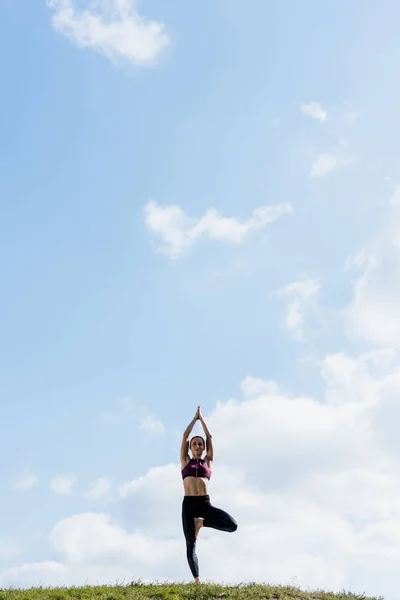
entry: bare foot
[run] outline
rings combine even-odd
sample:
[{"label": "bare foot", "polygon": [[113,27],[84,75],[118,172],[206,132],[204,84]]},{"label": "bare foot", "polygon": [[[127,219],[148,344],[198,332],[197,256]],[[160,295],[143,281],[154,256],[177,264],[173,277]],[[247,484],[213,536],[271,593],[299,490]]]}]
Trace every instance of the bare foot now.
[{"label": "bare foot", "polygon": [[197,577],[193,580],[197,583],[200,583],[200,579],[201,578]]},{"label": "bare foot", "polygon": [[195,539],[197,540],[198,535],[199,531],[203,526],[203,519],[195,518],[194,517],[195,529]]}]

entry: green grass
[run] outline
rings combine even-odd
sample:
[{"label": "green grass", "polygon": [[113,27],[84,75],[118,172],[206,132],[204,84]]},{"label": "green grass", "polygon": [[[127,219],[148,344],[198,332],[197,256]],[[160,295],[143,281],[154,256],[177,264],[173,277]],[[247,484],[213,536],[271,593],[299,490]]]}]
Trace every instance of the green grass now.
[{"label": "green grass", "polygon": [[16,589],[0,589],[0,600],[62,600],[66,599],[87,600],[207,600],[216,599],[227,600],[231,599],[240,600],[265,600],[269,599],[274,600],[383,600],[383,597],[371,598],[361,594],[357,595],[349,592],[334,593],[326,591],[305,591],[292,586],[281,586],[275,587],[267,585],[251,584],[243,584],[235,586],[225,586],[209,584],[158,584],[144,585],[140,581],[128,584],[112,586],[94,586],[63,588],[32,588],[24,590]]}]

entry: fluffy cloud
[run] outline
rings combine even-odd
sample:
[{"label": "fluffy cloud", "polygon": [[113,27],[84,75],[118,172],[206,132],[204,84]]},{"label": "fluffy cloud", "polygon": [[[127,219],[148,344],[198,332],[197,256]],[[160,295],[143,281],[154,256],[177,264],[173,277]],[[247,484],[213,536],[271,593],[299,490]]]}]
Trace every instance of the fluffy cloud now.
[{"label": "fluffy cloud", "polygon": [[348,330],[350,335],[375,345],[400,349],[400,198],[400,185],[389,200],[386,215],[381,230],[372,241],[357,256],[354,262],[362,271],[361,275],[354,285],[353,301],[345,312]]},{"label": "fluffy cloud", "polygon": [[107,477],[100,477],[94,482],[90,483],[90,490],[85,495],[90,499],[98,499],[105,495],[111,488],[111,485]]},{"label": "fluffy cloud", "polygon": [[328,153],[319,153],[315,158],[311,166],[310,173],[312,177],[323,177],[330,173],[339,167],[345,165],[345,161],[339,157],[335,155]]},{"label": "fluffy cloud", "polygon": [[343,107],[344,109],[345,118],[345,122],[349,125],[351,125],[355,123],[360,117],[360,115],[359,111],[354,108],[351,103],[346,102]]},{"label": "fluffy cloud", "polygon": [[130,0],[107,0],[101,4],[97,3],[98,8],[89,8],[80,11],[75,8],[72,0],[47,0],[47,4],[54,12],[52,23],[54,30],[67,37],[78,46],[85,48],[91,48],[103,54],[115,62],[122,59],[137,65],[148,65],[154,63],[163,50],[171,43],[169,37],[165,30],[164,25],[155,21],[145,22],[135,8],[136,1]]},{"label": "fluffy cloud", "polygon": [[47,587],[68,585],[70,570],[69,568],[55,561],[44,561],[33,563],[25,564],[5,570],[0,575],[0,584],[2,588],[16,587],[16,586],[24,588],[43,585],[44,580]]},{"label": "fluffy cloud", "polygon": [[139,425],[139,429],[155,434],[161,434],[164,430],[164,424],[152,414],[148,410],[146,407],[135,401],[128,398],[124,398],[115,411],[101,415],[101,420],[105,423],[111,425],[118,425],[125,421],[129,415],[133,419],[137,419]]},{"label": "fluffy cloud", "polygon": [[325,110],[318,102],[312,102],[301,106],[301,111],[308,116],[316,120],[323,121],[327,120],[327,114]]},{"label": "fluffy cloud", "polygon": [[[113,563],[117,565],[124,564],[128,567],[131,562],[135,563],[139,566],[142,562],[144,568],[148,563],[159,564],[164,558],[165,546],[157,545],[157,541],[141,533],[127,534],[125,530],[120,527],[116,521],[106,514],[86,513],[61,520],[53,529],[50,536],[50,540],[58,552],[63,555],[69,564],[91,565],[104,555],[108,554],[108,564]],[[166,545],[173,546],[175,542],[171,542]]]},{"label": "fluffy cloud", "polygon": [[147,431],[153,434],[160,434],[164,432],[164,425],[161,421],[156,419],[151,413],[146,413],[140,420],[140,428],[145,431]]},{"label": "fluffy cloud", "polygon": [[72,473],[70,474],[62,475],[58,475],[52,478],[50,482],[50,487],[56,494],[61,495],[67,495],[71,493],[73,485],[76,481],[76,476]]},{"label": "fluffy cloud", "polygon": [[176,258],[197,241],[203,238],[208,238],[222,242],[237,244],[243,243],[252,231],[262,229],[282,216],[293,212],[291,204],[281,204],[273,206],[262,206],[253,211],[252,216],[246,220],[242,220],[232,217],[223,217],[215,209],[209,209],[204,216],[198,219],[188,217],[179,205],[172,205],[163,207],[151,200],[145,207],[145,222],[148,229],[153,233],[159,235],[165,244],[162,250],[172,258]]},{"label": "fluffy cloud", "polygon": [[14,481],[13,486],[14,490],[22,492],[28,491],[30,489],[38,485],[39,481],[38,477],[33,474],[27,469]]},{"label": "fluffy cloud", "polygon": [[103,423],[110,425],[117,425],[124,421],[130,413],[132,413],[137,407],[137,403],[129,398],[123,398],[114,411],[102,414],[100,418]]},{"label": "fluffy cloud", "polygon": [[277,292],[278,294],[288,296],[292,298],[286,308],[285,326],[295,339],[301,340],[304,339],[304,324],[306,311],[311,309],[315,304],[315,297],[320,287],[318,283],[311,278],[307,278],[289,284]]}]

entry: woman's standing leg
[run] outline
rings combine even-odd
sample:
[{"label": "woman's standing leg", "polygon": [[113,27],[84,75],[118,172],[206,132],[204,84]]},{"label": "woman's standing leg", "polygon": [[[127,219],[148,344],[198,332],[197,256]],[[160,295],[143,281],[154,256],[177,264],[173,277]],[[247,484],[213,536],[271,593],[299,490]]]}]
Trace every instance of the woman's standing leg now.
[{"label": "woman's standing leg", "polygon": [[199,569],[198,560],[196,552],[196,544],[195,533],[194,516],[192,508],[184,499],[182,510],[182,520],[184,535],[185,535],[187,556],[188,563],[193,576],[196,580],[199,576]]}]

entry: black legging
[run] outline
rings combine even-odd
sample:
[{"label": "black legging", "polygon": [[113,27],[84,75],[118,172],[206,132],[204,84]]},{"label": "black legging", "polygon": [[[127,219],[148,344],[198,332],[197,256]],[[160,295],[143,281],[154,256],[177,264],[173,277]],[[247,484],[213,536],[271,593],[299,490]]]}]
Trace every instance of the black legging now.
[{"label": "black legging", "polygon": [[209,495],[203,496],[184,496],[182,507],[182,521],[184,534],[186,539],[187,556],[188,563],[194,578],[199,577],[199,570],[198,561],[196,553],[196,544],[194,518],[204,518],[203,526],[208,527],[227,532],[233,532],[237,530],[237,523],[229,514],[222,510],[211,505]]}]

